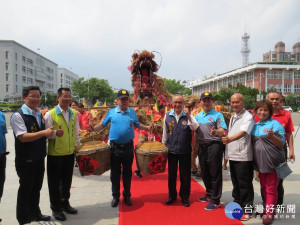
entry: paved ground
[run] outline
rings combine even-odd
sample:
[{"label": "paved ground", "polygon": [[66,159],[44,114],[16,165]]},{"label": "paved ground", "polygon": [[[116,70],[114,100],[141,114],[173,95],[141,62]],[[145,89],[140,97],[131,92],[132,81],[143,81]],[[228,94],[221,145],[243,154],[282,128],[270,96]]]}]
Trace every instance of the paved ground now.
[{"label": "paved ground", "polygon": [[[77,168],[74,171],[73,183],[71,191],[71,204],[80,211],[78,215],[67,215],[67,221],[63,222],[58,222],[54,220],[51,224],[80,225],[90,225],[94,224],[101,225],[118,225],[118,208],[110,208],[111,194],[111,185],[108,172],[100,176],[89,176],[81,177]],[[12,129],[8,127],[7,141],[8,145],[8,149],[11,153],[8,157],[6,175],[6,180],[4,194],[0,206],[0,216],[3,220],[1,224],[6,225],[14,225],[18,224],[15,217],[16,199],[18,187],[18,180],[15,169],[14,162],[14,143]],[[274,224],[286,224],[291,225],[300,223],[300,190],[300,157],[291,166],[293,173],[284,181],[285,193],[285,204],[289,204],[296,205],[296,212],[288,215],[295,215],[295,219],[287,219],[285,213],[283,218],[275,220]],[[228,202],[232,201],[231,193],[232,187],[229,169],[223,172],[224,177],[223,188],[223,195],[221,201]],[[46,173],[41,194],[41,198],[40,205],[41,209],[44,214],[51,215],[51,211],[49,207],[49,202]],[[261,204],[260,187],[259,183],[253,180],[255,191],[255,204]],[[296,156],[300,156],[300,130],[295,139],[295,146]],[[297,130],[300,120],[300,114],[293,114],[293,119],[295,126]],[[262,224],[262,220],[254,218],[244,223],[247,224]],[[196,180],[202,185],[202,180]],[[9,115],[7,115],[7,120],[9,120]]]}]

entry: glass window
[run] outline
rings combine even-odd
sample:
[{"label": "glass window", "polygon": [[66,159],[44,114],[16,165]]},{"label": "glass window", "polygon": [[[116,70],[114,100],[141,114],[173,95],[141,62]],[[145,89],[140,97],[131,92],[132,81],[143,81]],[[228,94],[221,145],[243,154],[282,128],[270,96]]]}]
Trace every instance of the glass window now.
[{"label": "glass window", "polygon": [[6,92],[9,92],[9,84],[6,84]]},{"label": "glass window", "polygon": [[8,70],[9,64],[7,61],[5,65],[6,69],[7,70]]},{"label": "glass window", "polygon": [[15,54],[15,60],[17,60],[18,59],[17,54],[16,52]]},{"label": "glass window", "polygon": [[18,82],[18,75],[16,73],[15,76],[16,82]]},{"label": "glass window", "polygon": [[292,72],[290,71],[284,71],[284,79],[292,79]]},{"label": "glass window", "polygon": [[9,52],[7,51],[5,51],[5,59],[8,59]]},{"label": "glass window", "polygon": [[294,79],[300,79],[300,72],[299,71],[295,71],[294,74]]},{"label": "glass window", "polygon": [[15,70],[18,71],[18,66],[19,65],[15,64]]},{"label": "glass window", "polygon": [[289,84],[284,84],[284,92],[291,92],[291,85]]},{"label": "glass window", "polygon": [[300,92],[300,85],[299,84],[295,84],[297,85],[294,85],[294,92]]},{"label": "glass window", "polygon": [[6,73],[6,81],[10,80],[9,79],[9,75],[10,74]]},{"label": "glass window", "polygon": [[274,71],[270,70],[267,70],[267,78],[269,79],[273,79],[274,77]]}]

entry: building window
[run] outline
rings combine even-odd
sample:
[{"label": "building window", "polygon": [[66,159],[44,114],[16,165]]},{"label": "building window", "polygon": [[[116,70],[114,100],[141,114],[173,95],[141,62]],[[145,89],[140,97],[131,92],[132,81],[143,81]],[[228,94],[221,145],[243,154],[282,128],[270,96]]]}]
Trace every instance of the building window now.
[{"label": "building window", "polygon": [[22,82],[25,83],[26,83],[26,77],[24,76],[22,76]]},{"label": "building window", "polygon": [[9,64],[7,61],[5,65],[6,69],[7,70],[8,70]]},{"label": "building window", "polygon": [[9,52],[7,51],[5,51],[5,59],[8,59]]},{"label": "building window", "polygon": [[15,76],[16,82],[18,82],[18,75],[16,73]]},{"label": "building window", "polygon": [[246,78],[247,76],[246,80],[247,78],[247,81],[252,81],[253,79],[253,73],[247,73]]},{"label": "building window", "polygon": [[292,79],[292,72],[290,71],[284,71],[284,79]]},{"label": "building window", "polygon": [[26,60],[26,57],[24,56],[22,56],[22,60],[25,64]]},{"label": "building window", "polygon": [[18,85],[16,85],[16,94],[18,91]]},{"label": "building window", "polygon": [[298,84],[296,85],[294,85],[294,92],[300,92],[300,85]]},{"label": "building window", "polygon": [[300,79],[300,72],[295,71],[294,74],[294,79]]},{"label": "building window", "polygon": [[16,63],[15,66],[15,70],[18,71],[18,67]]},{"label": "building window", "polygon": [[33,60],[32,60],[28,58],[27,59],[27,64],[31,65],[32,67],[33,65]]},{"label": "building window", "polygon": [[9,84],[6,84],[6,92],[9,92]]},{"label": "building window", "polygon": [[6,81],[9,81],[9,75],[10,74],[6,73]]},{"label": "building window", "polygon": [[291,85],[289,84],[284,84],[284,92],[291,92]]},{"label": "building window", "polygon": [[270,70],[267,70],[267,78],[269,79],[273,79],[274,77],[274,71]]},{"label": "building window", "polygon": [[268,84],[267,87],[267,91],[276,91],[276,89],[273,84]]},{"label": "building window", "polygon": [[276,84],[275,89],[275,91],[280,92],[282,92],[282,85],[280,84]]},{"label": "building window", "polygon": [[26,67],[24,66],[22,66],[22,72],[26,73]]},{"label": "building window", "polygon": [[282,79],[282,71],[275,71],[275,75],[274,78],[277,79]]},{"label": "building window", "polygon": [[15,60],[17,60],[18,59],[17,54],[16,52],[15,54]]}]

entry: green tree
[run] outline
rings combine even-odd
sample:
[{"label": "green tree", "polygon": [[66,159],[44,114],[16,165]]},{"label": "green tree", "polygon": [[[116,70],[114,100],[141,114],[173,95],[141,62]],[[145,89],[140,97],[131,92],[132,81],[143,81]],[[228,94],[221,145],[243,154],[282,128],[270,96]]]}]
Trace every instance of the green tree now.
[{"label": "green tree", "polygon": [[239,93],[243,95],[245,102],[245,107],[246,109],[250,109],[254,108],[254,104],[256,100],[256,97],[259,92],[258,89],[244,86],[243,84],[239,83],[235,86],[229,84],[227,88],[221,88],[218,92],[214,92],[213,95],[215,101],[219,101],[223,103],[224,104],[229,104],[231,96],[235,93]]},{"label": "green tree", "polygon": [[56,105],[58,104],[57,98],[57,94],[55,93],[43,93],[42,96],[41,104],[40,105],[45,107],[46,105],[49,108],[51,108]]},{"label": "green tree", "polygon": [[93,78],[87,79],[89,80],[84,80],[84,78],[79,78],[79,79],[73,82],[71,87],[73,94],[74,95],[78,96],[80,98],[85,98],[88,102],[91,105],[95,104],[97,100],[103,102],[106,100],[108,102],[112,102],[113,100],[116,96],[112,89],[107,80],[103,79]]},{"label": "green tree", "polygon": [[164,80],[167,90],[172,94],[178,94],[187,95],[191,95],[192,93],[191,89],[185,87],[186,81],[181,82],[180,80],[178,81],[177,81],[174,79],[168,79],[164,78]]},{"label": "green tree", "polygon": [[285,95],[285,99],[286,105],[288,105],[292,107],[293,111],[297,111],[299,106],[300,105],[296,103],[298,103],[300,99],[300,95],[290,93],[290,95],[289,93],[286,97]]}]

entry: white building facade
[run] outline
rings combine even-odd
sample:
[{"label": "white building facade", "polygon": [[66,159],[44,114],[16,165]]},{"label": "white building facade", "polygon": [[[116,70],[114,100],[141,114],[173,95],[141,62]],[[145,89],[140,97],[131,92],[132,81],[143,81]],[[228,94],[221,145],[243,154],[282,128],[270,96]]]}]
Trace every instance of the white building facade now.
[{"label": "white building facade", "polygon": [[71,88],[72,83],[79,78],[79,76],[71,71],[64,68],[58,68],[58,72],[57,85],[58,88],[62,87],[66,87]]},{"label": "white building facade", "polygon": [[37,53],[18,43],[12,40],[0,40],[0,99],[1,101],[5,100],[10,102],[14,102],[22,100],[22,91],[24,87],[29,86],[39,86],[42,92],[47,92],[56,93],[57,89],[58,65],[50,60]]},{"label": "white building facade", "polygon": [[204,92],[214,92],[219,90],[223,87],[226,88],[230,84],[234,86],[240,83],[248,87],[256,88],[260,91],[269,91],[271,90],[279,92],[285,95],[291,93],[296,94],[300,94],[300,64],[295,62],[293,63],[282,62],[275,63],[265,62],[259,63],[259,62],[248,66],[236,69],[232,71],[227,72],[208,79],[200,79],[189,83],[188,87],[192,89],[192,93],[195,95],[200,95]]}]

